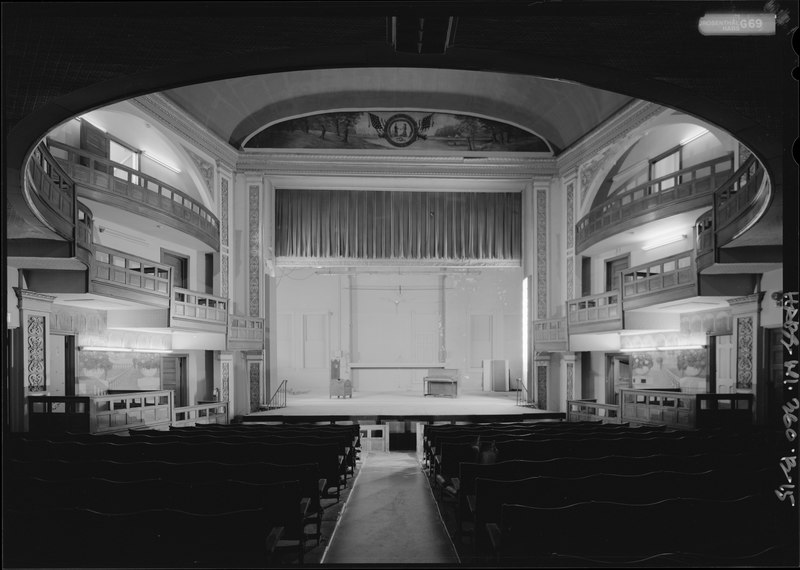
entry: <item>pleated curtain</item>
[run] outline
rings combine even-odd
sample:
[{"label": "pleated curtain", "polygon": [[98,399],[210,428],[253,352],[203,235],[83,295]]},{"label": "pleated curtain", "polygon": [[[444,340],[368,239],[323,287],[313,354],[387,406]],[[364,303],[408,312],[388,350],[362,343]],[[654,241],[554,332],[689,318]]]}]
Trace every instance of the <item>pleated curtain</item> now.
[{"label": "pleated curtain", "polygon": [[521,194],[513,193],[295,190],[277,190],[276,195],[276,253],[278,257],[301,259],[404,260],[482,261],[501,260],[518,262],[521,258]]}]

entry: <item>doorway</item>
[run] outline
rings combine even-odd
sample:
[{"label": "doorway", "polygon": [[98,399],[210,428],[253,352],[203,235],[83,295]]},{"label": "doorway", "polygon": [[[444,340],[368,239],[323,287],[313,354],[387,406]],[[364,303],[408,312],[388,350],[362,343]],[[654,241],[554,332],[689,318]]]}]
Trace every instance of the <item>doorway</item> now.
[{"label": "doorway", "polygon": [[188,258],[172,252],[162,249],[161,252],[161,263],[170,266],[172,269],[172,283],[173,287],[177,287],[185,289],[188,288]]},{"label": "doorway", "polygon": [[715,385],[708,388],[715,393],[735,393],[735,348],[732,335],[718,335],[713,337],[714,341],[714,360],[713,358],[714,369],[712,373]]},{"label": "doorway", "polygon": [[164,356],[161,362],[161,390],[172,390],[174,394],[174,407],[183,407],[187,405],[188,395],[187,385],[186,362],[187,358],[184,356]]},{"label": "doorway", "polygon": [[625,255],[610,259],[605,261],[606,279],[606,291],[620,290],[620,272],[629,267],[630,259],[630,254]]},{"label": "doorway", "polygon": [[628,356],[621,354],[606,354],[606,375],[605,379],[606,393],[606,404],[619,404],[619,390],[623,388],[632,388],[632,379]]}]

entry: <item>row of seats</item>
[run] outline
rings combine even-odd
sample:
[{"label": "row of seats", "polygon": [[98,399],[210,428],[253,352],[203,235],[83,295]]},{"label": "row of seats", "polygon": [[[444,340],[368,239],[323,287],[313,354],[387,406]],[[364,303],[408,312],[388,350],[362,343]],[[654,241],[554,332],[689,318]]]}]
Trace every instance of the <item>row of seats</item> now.
[{"label": "row of seats", "polygon": [[[631,564],[647,560],[667,566],[679,556],[697,563],[708,561],[713,549],[697,540],[697,533],[709,525],[726,529],[728,540],[749,521],[771,515],[782,506],[774,498],[774,456],[759,433],[731,433],[703,430],[679,432],[664,429],[578,422],[540,426],[479,425],[439,426],[425,432],[430,445],[432,482],[438,489],[442,504],[454,510],[456,544],[470,543],[475,563],[534,566]],[[788,520],[780,515],[724,552],[740,561],[771,562],[786,554],[786,545],[793,543],[786,531]],[[711,538],[717,548],[724,531]]]},{"label": "row of seats", "polygon": [[[134,567],[261,567],[275,565],[274,548],[288,546],[295,551],[294,559],[302,563],[306,539],[315,535],[319,544],[324,501],[339,500],[340,489],[347,485],[347,464],[342,441],[349,441],[355,459],[358,426],[307,426],[293,426],[294,431],[275,426],[248,426],[248,436],[233,426],[212,430],[179,430],[157,434],[142,432],[129,437],[72,435],[15,437],[7,467],[6,489],[8,493],[7,515],[15,522],[7,537],[12,547],[6,558],[16,566],[118,566],[121,562]],[[46,549],[36,548],[42,536],[59,535]],[[272,432],[282,443],[269,443]],[[305,533],[309,525],[316,527],[314,533]],[[85,552],[79,548],[85,543],[91,544]]]}]

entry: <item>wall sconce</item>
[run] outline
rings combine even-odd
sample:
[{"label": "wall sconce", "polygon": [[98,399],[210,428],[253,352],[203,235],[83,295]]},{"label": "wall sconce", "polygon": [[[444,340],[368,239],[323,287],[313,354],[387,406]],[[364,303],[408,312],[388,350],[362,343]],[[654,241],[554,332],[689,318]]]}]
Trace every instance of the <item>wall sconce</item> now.
[{"label": "wall sconce", "polygon": [[771,294],[771,299],[776,302],[775,303],[776,306],[781,306],[783,297],[783,291],[776,291]]}]

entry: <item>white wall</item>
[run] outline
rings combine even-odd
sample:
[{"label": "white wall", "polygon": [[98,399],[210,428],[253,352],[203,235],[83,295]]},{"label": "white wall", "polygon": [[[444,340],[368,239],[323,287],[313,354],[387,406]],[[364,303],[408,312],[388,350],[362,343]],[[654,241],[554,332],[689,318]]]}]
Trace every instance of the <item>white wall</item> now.
[{"label": "white wall", "polygon": [[[284,270],[279,273],[277,287],[277,307],[278,319],[276,341],[279,379],[289,379],[289,389],[300,392],[328,392],[330,358],[343,357],[349,362],[377,364],[408,363],[438,363],[440,356],[440,332],[444,334],[446,360],[444,366],[461,370],[461,390],[481,390],[482,368],[471,366],[473,358],[508,359],[512,379],[521,376],[521,269],[497,270],[482,269],[466,274],[449,274],[444,281],[444,307],[441,306],[442,280],[438,274],[395,273],[388,275],[364,274],[352,278],[340,275],[319,275],[315,269]],[[426,370],[356,369],[350,371],[355,391],[421,391]],[[474,345],[470,327],[473,314],[492,322],[488,343]],[[472,355],[472,346],[487,346],[488,352]],[[318,334],[308,328],[314,323],[324,326],[324,334]],[[441,314],[444,314],[444,329],[440,331]]]},{"label": "white wall", "polygon": [[781,293],[783,289],[783,271],[780,269],[763,274],[761,281],[761,289],[765,294],[762,303],[761,326],[768,327],[782,326],[783,322],[783,307],[771,298],[773,293]]}]

